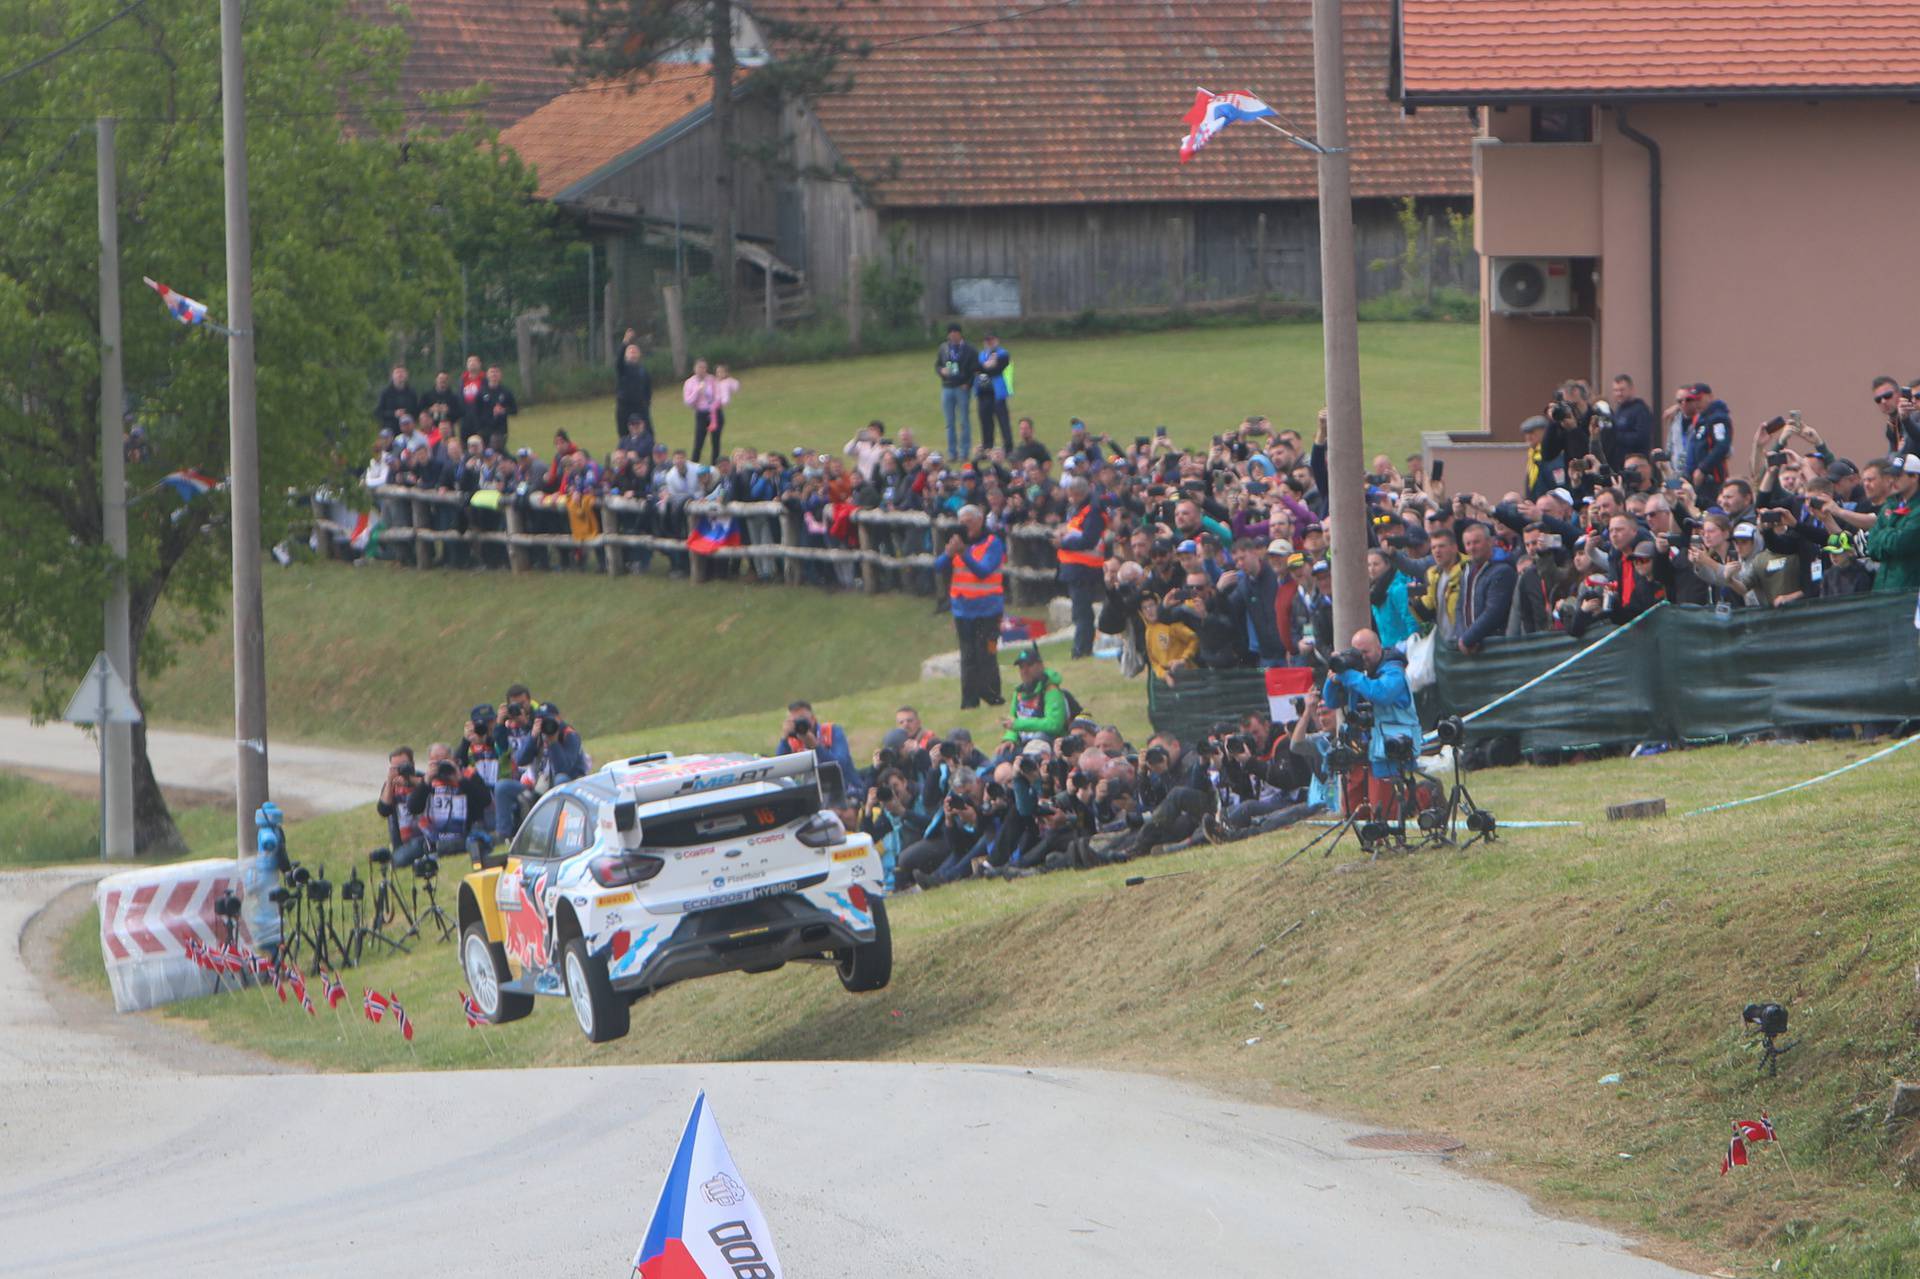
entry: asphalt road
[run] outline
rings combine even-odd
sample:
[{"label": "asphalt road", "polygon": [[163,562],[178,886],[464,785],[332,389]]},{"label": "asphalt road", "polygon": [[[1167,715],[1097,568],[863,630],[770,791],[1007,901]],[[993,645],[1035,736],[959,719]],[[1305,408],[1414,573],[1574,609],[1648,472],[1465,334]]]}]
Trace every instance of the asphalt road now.
[{"label": "asphalt road", "polygon": [[1393,1276],[1397,1279],[1675,1279],[1683,1273],[1629,1254],[1615,1235],[1537,1215],[1518,1194],[1467,1176],[1433,1157],[1379,1154],[1345,1144],[1360,1129],[1311,1115],[1221,1099],[1163,1079],[1087,1071],[948,1065],[794,1063],[473,1072],[454,1075],[318,1075],[285,1071],[149,1016],[120,1017],[42,973],[59,918],[82,906],[90,869],[0,874],[0,937],[9,953],[0,972],[0,1276],[180,1275],[379,1276],[626,1274],[694,1094],[704,1088],[791,1274],[834,1279],[1123,1276]]},{"label": "asphalt road", "polygon": [[[381,750],[357,751],[270,741],[269,750],[273,796],[289,813],[325,813],[371,804],[385,775],[385,756]],[[232,739],[211,734],[149,729],[149,756],[161,787],[233,795],[236,751]],[[36,726],[24,716],[0,715],[0,767],[97,776],[99,763],[96,741],[77,726],[56,722]]]}]

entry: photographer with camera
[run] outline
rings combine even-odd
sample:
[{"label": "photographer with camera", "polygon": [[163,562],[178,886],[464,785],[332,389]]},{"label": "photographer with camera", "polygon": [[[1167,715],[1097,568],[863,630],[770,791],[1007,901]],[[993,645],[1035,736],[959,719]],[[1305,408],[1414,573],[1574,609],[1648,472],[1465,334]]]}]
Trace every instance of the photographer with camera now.
[{"label": "photographer with camera", "polygon": [[1393,784],[1409,770],[1422,736],[1405,670],[1406,656],[1396,650],[1384,649],[1376,632],[1366,628],[1355,633],[1350,647],[1329,657],[1329,689],[1338,693],[1328,698],[1347,712],[1347,722],[1367,721],[1367,801],[1375,818],[1395,816]]},{"label": "photographer with camera", "polygon": [[811,751],[819,763],[835,763],[840,767],[843,777],[849,785],[856,784],[861,774],[854,764],[846,734],[840,725],[817,718],[810,701],[796,700],[789,703],[787,716],[783,723],[779,739],[772,753],[778,755]]},{"label": "photographer with camera", "polygon": [[1920,454],[1920,405],[1914,388],[1904,386],[1892,377],[1882,375],[1873,379],[1870,389],[1875,406],[1882,416],[1881,426],[1886,440],[1888,453],[1896,459],[1906,454]]},{"label": "photographer with camera", "polygon": [[388,822],[388,844],[396,866],[404,866],[426,849],[424,843],[418,838],[417,825],[427,806],[430,787],[416,768],[414,750],[402,745],[389,753],[387,774],[376,803],[376,812]]},{"label": "photographer with camera", "polygon": [[488,809],[492,807],[492,789],[498,782],[500,774],[500,757],[494,744],[494,734],[497,727],[497,713],[493,704],[480,704],[472,708],[463,729],[461,741],[454,747],[453,760],[462,770],[478,777],[489,789]]},{"label": "photographer with camera", "polygon": [[[450,759],[433,765],[426,808],[416,821],[416,830],[425,842],[426,849],[438,857],[446,857],[457,851],[465,851],[477,865],[491,851],[494,842],[484,822],[492,803],[492,789],[477,774],[465,773]],[[414,857],[404,859],[396,852],[395,865],[407,865]]]},{"label": "photographer with camera", "polygon": [[517,830],[523,789],[517,762],[532,743],[534,735],[534,706],[527,686],[515,683],[508,688],[491,733],[494,754],[498,762],[492,808],[495,844],[510,842]]},{"label": "photographer with camera", "polygon": [[926,837],[902,852],[898,868],[923,889],[935,888],[971,874],[975,859],[984,860],[992,847],[997,825],[989,819],[994,807],[989,802],[984,784],[974,770],[963,767],[952,770],[950,789],[942,799],[935,827]]},{"label": "photographer with camera", "polygon": [[516,757],[515,763],[522,773],[521,780],[523,787],[530,787],[535,794],[543,794],[554,785],[578,779],[591,771],[579,734],[563,720],[558,707],[547,701],[535,710],[532,737]]}]

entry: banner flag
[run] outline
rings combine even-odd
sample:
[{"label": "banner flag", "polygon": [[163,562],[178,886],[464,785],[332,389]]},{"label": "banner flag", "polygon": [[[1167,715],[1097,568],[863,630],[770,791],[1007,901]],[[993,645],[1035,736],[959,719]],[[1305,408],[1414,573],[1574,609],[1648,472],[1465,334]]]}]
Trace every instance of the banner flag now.
[{"label": "banner flag", "polygon": [[632,1274],[642,1279],[729,1279],[750,1274],[759,1279],[780,1279],[784,1274],[764,1219],[733,1162],[703,1092],[696,1099],[646,1235],[634,1259]]},{"label": "banner flag", "polygon": [[1298,700],[1314,690],[1313,670],[1307,667],[1276,667],[1267,669],[1264,673],[1271,718],[1275,725],[1291,725],[1301,712]]}]

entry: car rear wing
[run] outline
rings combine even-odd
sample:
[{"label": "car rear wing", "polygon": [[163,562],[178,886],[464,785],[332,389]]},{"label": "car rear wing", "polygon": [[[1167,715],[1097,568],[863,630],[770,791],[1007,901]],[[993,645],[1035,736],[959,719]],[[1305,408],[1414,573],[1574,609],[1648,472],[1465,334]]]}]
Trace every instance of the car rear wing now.
[{"label": "car rear wing", "polygon": [[845,783],[836,764],[819,764],[810,750],[766,759],[744,760],[641,781],[621,784],[622,798],[638,805],[683,798],[755,784],[817,784],[828,803],[836,803]]}]

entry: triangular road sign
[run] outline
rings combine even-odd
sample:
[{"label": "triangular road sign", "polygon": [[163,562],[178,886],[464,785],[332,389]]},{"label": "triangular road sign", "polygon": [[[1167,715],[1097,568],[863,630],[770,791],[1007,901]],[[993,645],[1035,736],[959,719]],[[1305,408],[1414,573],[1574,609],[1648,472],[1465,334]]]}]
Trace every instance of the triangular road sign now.
[{"label": "triangular road sign", "polygon": [[102,652],[96,658],[62,715],[63,721],[79,724],[97,724],[101,723],[136,724],[142,722],[143,717],[133,698],[129,687]]}]

